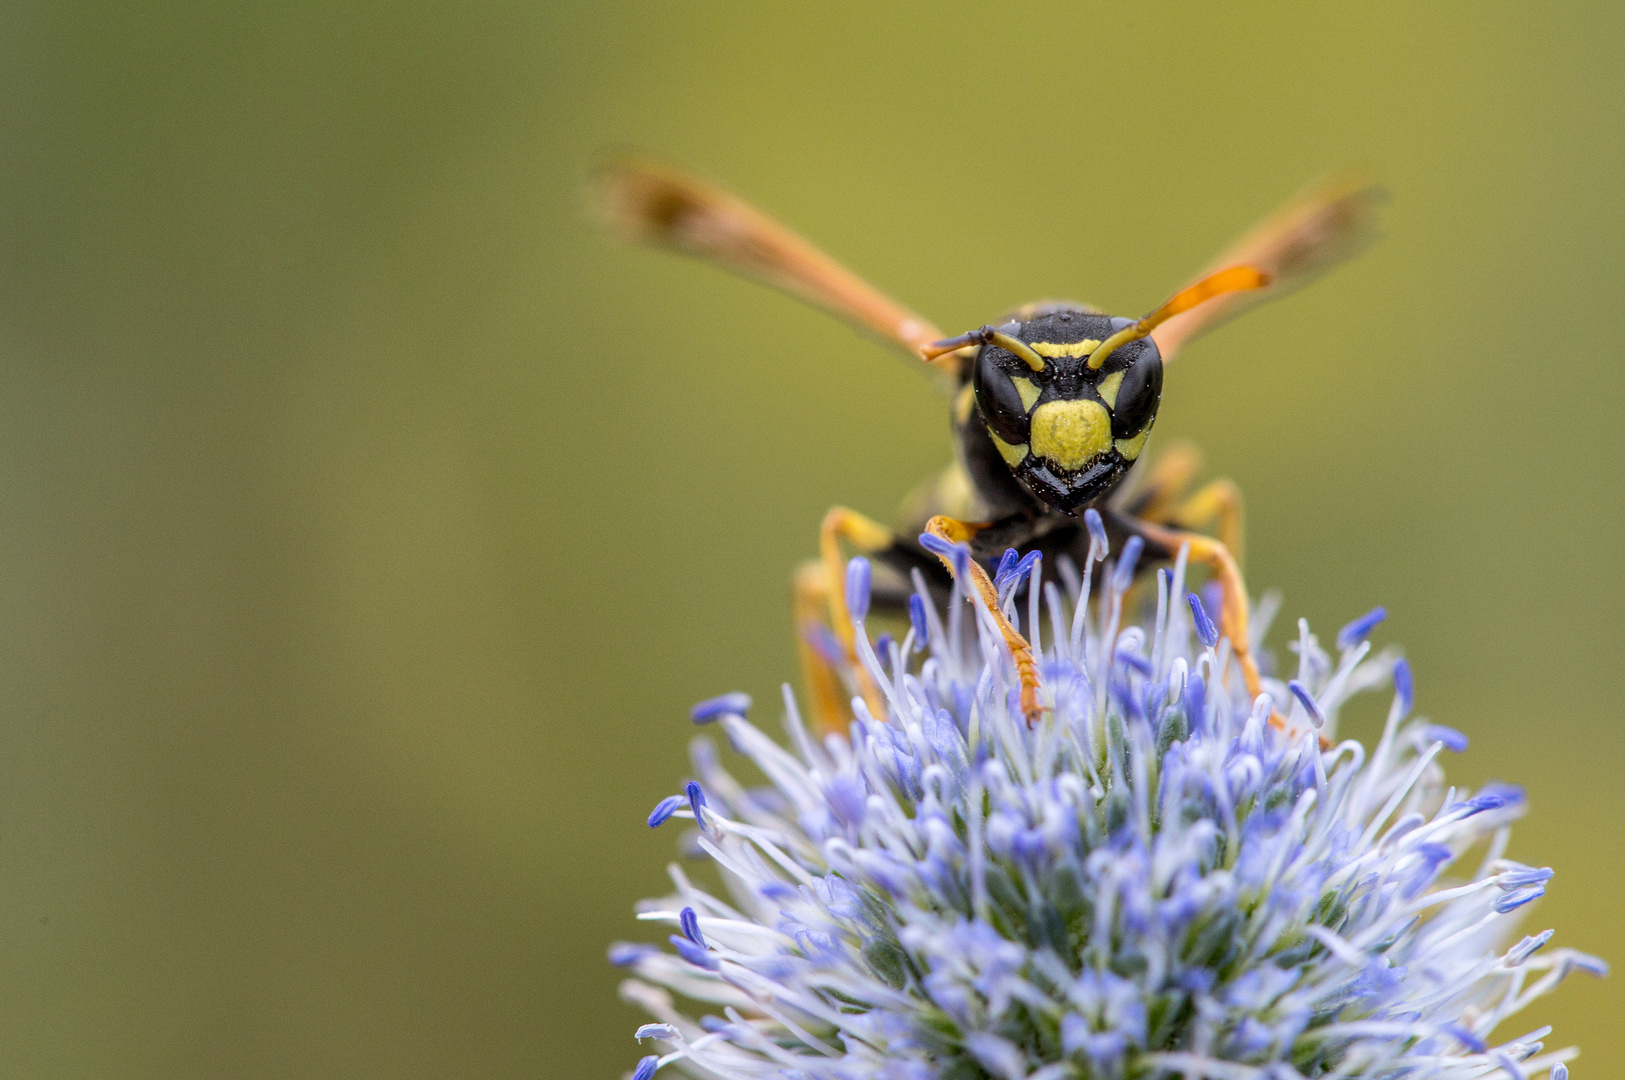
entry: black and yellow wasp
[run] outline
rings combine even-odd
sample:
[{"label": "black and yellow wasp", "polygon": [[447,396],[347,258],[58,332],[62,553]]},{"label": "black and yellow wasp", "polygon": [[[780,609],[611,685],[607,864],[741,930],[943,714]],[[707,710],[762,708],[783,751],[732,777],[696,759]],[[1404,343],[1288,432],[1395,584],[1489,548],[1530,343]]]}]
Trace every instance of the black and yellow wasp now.
[{"label": "black and yellow wasp", "polygon": [[[1082,564],[1089,544],[1083,511],[1098,509],[1116,546],[1129,536],[1141,537],[1147,559],[1170,559],[1183,547],[1223,588],[1221,623],[1252,695],[1260,693],[1259,673],[1249,647],[1247,594],[1237,562],[1243,524],[1239,491],[1224,479],[1185,494],[1200,465],[1193,451],[1181,448],[1162,455],[1132,486],[1122,483],[1140,459],[1157,414],[1165,364],[1188,341],[1254,301],[1291,290],[1353,252],[1371,235],[1375,189],[1344,180],[1313,187],[1234,245],[1197,279],[1142,319],[1115,318],[1078,302],[1041,302],[1021,308],[994,323],[949,339],[929,322],[884,295],[801,237],[740,199],[667,165],[624,156],[604,163],[597,176],[595,201],[610,225],[627,235],[705,257],[809,301],[891,342],[953,380],[954,462],[907,503],[895,530],[841,506],[831,509],[822,522],[819,559],[804,565],[795,576],[795,607],[803,668],[821,725],[838,730],[849,711],[838,674],[812,641],[823,619],[850,656],[855,640],[844,597],[842,542],[905,575],[916,568],[945,587],[958,570],[982,594],[1007,643],[1021,680],[1021,706],[1031,722],[1043,713],[1039,671],[1028,643],[1003,615],[984,563],[1009,547],[1039,550],[1048,561],[1065,552]],[[919,541],[927,535],[970,547],[971,560],[931,554]],[[1193,531],[1216,523],[1216,537]],[[860,676],[858,691],[874,698]]]}]

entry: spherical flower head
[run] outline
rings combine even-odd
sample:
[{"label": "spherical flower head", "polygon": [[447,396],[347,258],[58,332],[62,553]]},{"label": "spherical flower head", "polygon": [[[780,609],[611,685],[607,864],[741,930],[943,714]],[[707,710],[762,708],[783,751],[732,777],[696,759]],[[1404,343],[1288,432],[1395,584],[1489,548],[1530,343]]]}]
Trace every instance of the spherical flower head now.
[{"label": "spherical flower head", "polygon": [[[1603,974],[1602,962],[1512,930],[1553,873],[1504,858],[1510,824],[1525,808],[1521,790],[1500,784],[1473,791],[1446,786],[1439,755],[1466,748],[1461,734],[1411,717],[1410,669],[1368,643],[1380,611],[1345,626],[1332,657],[1300,621],[1295,674],[1252,701],[1201,600],[1185,592],[1183,557],[1146,592],[1144,625],[1123,618],[1131,574],[1061,566],[1060,580],[1043,583],[1042,566],[1012,564],[999,578],[1002,603],[1042,658],[1046,717],[1030,728],[1019,710],[1015,667],[979,596],[955,590],[944,613],[920,588],[903,642],[873,647],[859,624],[861,661],[888,706],[878,718],[855,693],[849,733],[814,738],[785,688],[785,746],[746,719],[744,704],[701,710],[769,783],[749,790],[724,769],[710,740],[694,741],[695,783],[658,804],[648,823],[692,819],[691,848],[716,864],[726,895],[702,889],[674,864],[674,895],[641,904],[639,918],[669,927],[671,948],[617,944],[610,960],[632,972],[621,993],[656,1019],[636,1033],[656,1050],[637,1063],[638,1080],[668,1066],[699,1077],[817,1080],[1101,1080],[1146,1077],[1284,1080],[1297,1077],[1516,1078],[1563,1075],[1574,1050],[1544,1050],[1547,1029],[1492,1043],[1500,1023],[1577,968]],[[1387,722],[1374,748],[1335,738],[1340,710],[1353,694],[1393,687]],[[848,579],[867,588],[867,564]]]}]

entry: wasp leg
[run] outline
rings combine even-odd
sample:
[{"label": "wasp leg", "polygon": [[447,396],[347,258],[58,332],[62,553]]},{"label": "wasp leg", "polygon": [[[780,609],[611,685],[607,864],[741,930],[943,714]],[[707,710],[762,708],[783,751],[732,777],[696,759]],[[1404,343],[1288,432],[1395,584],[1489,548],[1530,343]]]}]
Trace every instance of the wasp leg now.
[{"label": "wasp leg", "polygon": [[1137,518],[1160,522],[1170,521],[1176,506],[1202,468],[1202,455],[1193,444],[1181,442],[1169,446],[1150,465],[1143,480],[1132,494],[1117,503],[1118,507]]},{"label": "wasp leg", "polygon": [[[1043,712],[1038,695],[1041,683],[1039,672],[1029,643],[1009,622],[1001,611],[996,591],[984,568],[973,559],[966,559],[967,572],[1000,631],[1017,669],[1020,682],[1020,705],[1029,725],[1036,725]],[[924,531],[949,542],[969,544],[976,535],[989,526],[982,524],[970,523],[943,516],[930,518]],[[956,574],[956,568],[951,557],[940,557],[950,574]]]},{"label": "wasp leg", "polygon": [[843,731],[850,717],[849,696],[838,668],[838,659],[819,646],[821,637],[831,641],[824,623],[830,598],[829,584],[823,562],[811,559],[798,567],[793,579],[793,619],[796,632],[797,651],[804,684],[809,695],[815,728],[821,734]]},{"label": "wasp leg", "polygon": [[842,692],[839,677],[810,638],[818,633],[820,609],[827,611],[828,622],[855,678],[856,688],[875,717],[885,716],[885,705],[878,688],[856,656],[856,636],[845,598],[845,569],[840,545],[843,540],[865,555],[876,555],[893,547],[896,538],[890,529],[848,508],[837,506],[826,513],[820,528],[820,561],[805,565],[797,572],[795,586],[798,641],[804,675],[814,700],[819,728],[827,732],[844,730],[849,713],[847,699]]},{"label": "wasp leg", "polygon": [[837,505],[826,513],[820,528],[820,558],[827,578],[829,615],[834,632],[855,662],[855,633],[845,599],[845,566],[841,556],[840,541],[844,540],[864,555],[874,555],[893,547],[896,538],[890,529],[861,514]]},{"label": "wasp leg", "polygon": [[1203,486],[1190,495],[1185,494],[1203,465],[1200,451],[1189,443],[1178,443],[1171,446],[1153,462],[1138,488],[1116,504],[1116,509],[1138,519],[1188,530],[1198,530],[1216,522],[1218,539],[1227,547],[1239,566],[1243,561],[1243,500],[1239,488],[1228,479],[1218,479]]},{"label": "wasp leg", "polygon": [[1244,524],[1243,501],[1239,488],[1231,480],[1220,478],[1202,487],[1178,506],[1169,517],[1172,523],[1184,529],[1193,529],[1216,522],[1218,538],[1239,566],[1243,561]]}]

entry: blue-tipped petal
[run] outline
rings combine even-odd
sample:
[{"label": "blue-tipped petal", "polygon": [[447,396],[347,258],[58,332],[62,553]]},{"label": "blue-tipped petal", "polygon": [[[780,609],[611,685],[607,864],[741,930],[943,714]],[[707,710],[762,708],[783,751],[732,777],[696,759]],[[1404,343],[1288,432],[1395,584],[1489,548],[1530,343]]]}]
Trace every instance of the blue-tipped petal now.
[{"label": "blue-tipped petal", "polygon": [[701,785],[696,781],[689,781],[686,786],[686,792],[687,800],[696,822],[702,830],[706,828],[706,820],[703,808],[706,806],[706,799]]},{"label": "blue-tipped petal", "polygon": [[1395,662],[1392,677],[1395,692],[1400,704],[1400,712],[1402,716],[1410,713],[1414,703],[1414,686],[1410,666],[1403,657]]},{"label": "blue-tipped petal", "polygon": [[838,667],[846,662],[845,648],[828,627],[820,623],[811,623],[803,627],[802,638],[828,665]]},{"label": "blue-tipped petal", "polygon": [[685,805],[687,801],[684,796],[673,795],[662,799],[655,807],[648,817],[647,822],[649,827],[654,828],[659,826]]},{"label": "blue-tipped petal", "polygon": [[860,555],[851,559],[847,566],[845,594],[849,615],[854,621],[861,622],[867,617],[870,605],[871,581],[872,571],[870,561]]},{"label": "blue-tipped petal", "polygon": [[1019,555],[1015,548],[1007,548],[1002,555],[995,571],[994,577],[996,584],[1002,584],[1014,570],[1019,560]]},{"label": "blue-tipped petal", "polygon": [[1550,868],[1538,868],[1529,867],[1521,869],[1504,871],[1496,876],[1496,885],[1505,890],[1509,890],[1526,886],[1545,883],[1553,878],[1555,872]]},{"label": "blue-tipped petal", "polygon": [[1422,735],[1425,741],[1430,742],[1438,741],[1444,744],[1445,748],[1457,753],[1465,752],[1470,744],[1466,735],[1455,729],[1441,725],[1428,725],[1422,729]]},{"label": "blue-tipped petal", "polygon": [[706,943],[699,929],[697,915],[692,907],[685,907],[680,911],[679,924],[683,935],[694,944],[704,947]]},{"label": "blue-tipped petal", "polygon": [[1507,1080],[1528,1080],[1526,1072],[1507,1054],[1503,1052],[1497,1052],[1490,1056],[1496,1061]]},{"label": "blue-tipped petal", "polygon": [[1472,815],[1489,810],[1499,809],[1506,805],[1509,801],[1503,793],[1497,792],[1485,792],[1466,800],[1463,804]]},{"label": "blue-tipped petal", "polygon": [[1554,929],[1549,929],[1537,935],[1525,936],[1518,944],[1508,951],[1505,962],[1507,967],[1511,968],[1520,966],[1532,955],[1547,944],[1555,934]]},{"label": "blue-tipped petal", "polygon": [[1492,907],[1497,913],[1506,914],[1544,895],[1545,891],[1544,885],[1534,885],[1523,888],[1512,890],[1496,900]]},{"label": "blue-tipped petal", "polygon": [[1138,560],[1144,547],[1144,540],[1135,534],[1129,537],[1122,550],[1112,576],[1112,589],[1117,592],[1125,591],[1133,581]]},{"label": "blue-tipped petal", "polygon": [[659,1066],[659,1057],[655,1055],[649,1055],[640,1059],[632,1075],[632,1080],[651,1080]]},{"label": "blue-tipped petal", "polygon": [[720,966],[717,958],[704,947],[695,943],[680,935],[670,935],[669,940],[680,956],[689,963],[707,970],[715,971]]},{"label": "blue-tipped petal", "polygon": [[1323,727],[1325,722],[1324,717],[1309,691],[1300,681],[1293,679],[1288,681],[1288,689],[1292,694],[1303,706],[1317,728]]},{"label": "blue-tipped petal", "polygon": [[690,719],[696,725],[707,724],[727,715],[734,715],[745,718],[752,703],[751,696],[740,691],[717,696],[698,703],[691,708]]},{"label": "blue-tipped petal", "polygon": [[949,560],[952,564],[956,575],[962,575],[968,570],[969,550],[965,544],[951,542],[930,533],[921,533],[917,540],[925,550],[941,558]]},{"label": "blue-tipped petal", "polygon": [[915,650],[919,651],[927,647],[929,639],[929,629],[924,598],[917,593],[909,595],[908,608],[910,621],[914,634]]},{"label": "blue-tipped petal", "polygon": [[1184,702],[1189,724],[1194,727],[1202,722],[1206,711],[1206,688],[1205,681],[1201,676],[1192,674],[1187,680],[1185,688]]},{"label": "blue-tipped petal", "polygon": [[1098,547],[1100,557],[1104,558],[1109,552],[1109,542],[1102,518],[1098,511],[1091,507],[1085,511],[1084,516],[1087,531],[1092,541],[1092,545]]},{"label": "blue-tipped petal", "polygon": [[1376,627],[1387,618],[1386,608],[1379,606],[1342,627],[1337,634],[1337,645],[1340,650],[1351,649],[1363,642]]},{"label": "blue-tipped petal", "polygon": [[1205,647],[1212,648],[1216,646],[1218,641],[1218,632],[1213,622],[1209,617],[1199,596],[1194,593],[1188,593],[1187,599],[1192,613],[1194,628],[1199,639]]}]

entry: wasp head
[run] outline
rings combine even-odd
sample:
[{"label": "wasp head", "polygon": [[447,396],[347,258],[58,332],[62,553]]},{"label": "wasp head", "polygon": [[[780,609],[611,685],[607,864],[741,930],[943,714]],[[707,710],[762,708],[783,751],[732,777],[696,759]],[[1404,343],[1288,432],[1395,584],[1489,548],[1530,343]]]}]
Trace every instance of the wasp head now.
[{"label": "wasp head", "polygon": [[1157,413],[1162,383],[1162,359],[1151,337],[1128,341],[1111,351],[1098,368],[1090,368],[1089,358],[1105,341],[1135,322],[1065,307],[979,332],[984,341],[974,360],[970,379],[977,410],[994,444],[1016,478],[1033,495],[1055,509],[1072,515],[1103,496],[1120,480],[1139,455]]}]

